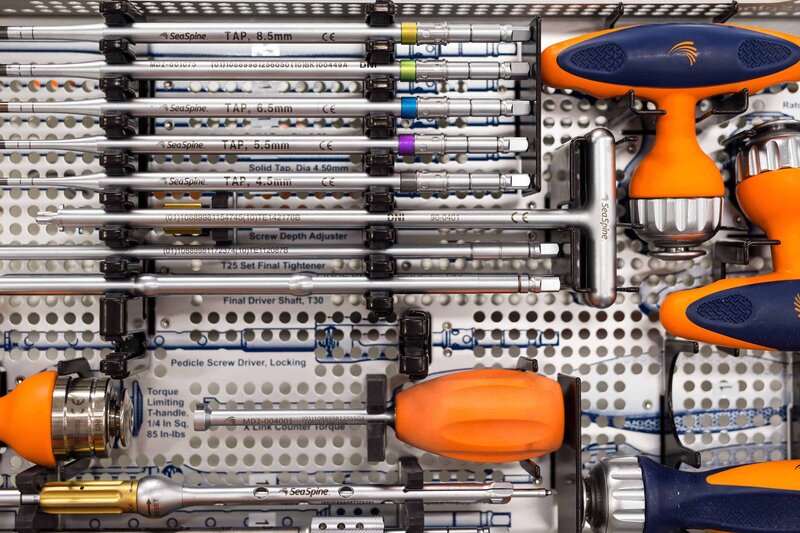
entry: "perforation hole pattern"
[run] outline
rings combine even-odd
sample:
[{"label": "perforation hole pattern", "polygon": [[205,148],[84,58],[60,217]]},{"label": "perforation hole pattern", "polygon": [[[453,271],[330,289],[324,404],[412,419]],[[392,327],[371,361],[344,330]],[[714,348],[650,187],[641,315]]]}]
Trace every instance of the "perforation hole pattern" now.
[{"label": "perforation hole pattern", "polygon": [[[232,298],[197,296],[159,298],[158,317],[162,346],[153,350],[149,369],[125,383],[140,400],[143,423],[131,447],[96,462],[90,476],[132,478],[159,470],[188,483],[396,483],[398,458],[411,452],[419,457],[429,480],[524,479],[519,467],[463,463],[412,450],[391,437],[386,464],[368,464],[363,429],[264,432],[223,429],[194,433],[187,413],[203,399],[219,406],[269,409],[361,406],[367,373],[386,373],[394,389],[406,382],[397,372],[397,325],[368,321],[362,296]],[[658,303],[665,290],[710,282],[711,263],[706,257],[693,263],[667,263],[642,255],[640,242],[619,235],[619,285],[641,287],[640,293],[622,293],[612,308],[598,311],[578,304],[568,292],[544,295],[411,295],[397,297],[397,309],[422,308],[433,314],[435,374],[457,369],[515,366],[521,356],[537,358],[541,373],[551,378],[562,372],[582,379],[583,461],[587,466],[606,453],[658,453],[657,420],[662,379],[661,354],[664,333],[657,320]],[[680,358],[675,379],[676,421],[684,443],[703,452],[703,465],[709,467],[786,457],[787,358],[784,354],[747,352],[735,358],[703,345],[699,354]],[[109,348],[97,333],[97,297],[0,297],[0,324],[4,345],[2,361],[14,381],[64,358],[86,357],[95,368]],[[35,224],[35,212],[63,205],[98,206],[98,195],[69,189],[0,190],[0,240],[3,244],[98,243],[96,231],[58,231]],[[625,117],[621,104],[550,91],[543,98],[543,157],[546,169],[555,147],[596,127],[612,127],[617,134],[636,123]],[[356,14],[357,4],[142,2],[144,9],[155,14]],[[526,17],[535,14],[606,15],[610,6],[512,4],[485,6],[469,3],[458,5],[402,4],[402,16],[427,15]],[[15,177],[99,172],[94,156],[51,152],[43,154],[0,154],[0,175]],[[294,128],[345,133],[359,129],[354,122],[175,120],[159,120],[159,133],[179,134],[235,132],[243,127],[279,130]],[[54,116],[2,117],[0,137],[25,139],[98,135],[102,132],[93,118]],[[545,193],[536,196],[451,194],[399,198],[399,208],[448,208],[543,207],[550,174],[544,171]],[[100,98],[96,83],[79,80],[3,80],[0,86],[0,100]],[[158,91],[262,93],[278,91],[358,93],[358,84],[289,84],[164,82]],[[550,261],[418,261],[402,261],[403,272],[550,272]],[[347,208],[361,206],[361,195],[241,195],[239,207]],[[152,169],[245,169],[270,162],[177,155],[155,157]],[[441,230],[400,237],[411,242],[444,243],[544,237],[476,229],[468,231]],[[92,261],[40,262],[14,260],[0,263],[0,273],[93,273],[99,266]],[[402,168],[516,170],[516,160],[478,161],[450,158],[403,162]],[[742,117],[716,125],[700,124],[702,146],[725,165],[718,141],[748,123]],[[796,83],[753,96],[751,110],[776,112],[786,102],[800,102]],[[448,134],[511,134],[514,124],[453,121],[438,124]],[[552,529],[551,501],[510,507],[515,520]],[[686,3],[670,12],[656,4],[634,6],[634,15],[707,15],[720,9],[715,5]],[[92,2],[31,2],[28,14],[85,14],[95,8]],[[233,273],[223,264],[186,261],[159,264],[160,273]],[[326,262],[320,270],[345,274],[361,272],[358,260]],[[242,516],[272,519],[265,514],[237,512],[213,518],[215,525],[238,524]],[[13,475],[29,465],[11,453],[3,455],[2,472]],[[166,526],[208,524],[206,517],[190,516],[162,520]],[[618,152],[620,177],[640,145],[631,144]],[[286,231],[276,239],[308,245],[308,232]],[[550,42],[569,34],[568,23],[548,24]],[[155,195],[154,204],[199,197],[178,192]],[[358,158],[331,161],[332,171],[357,168]],[[86,60],[85,50],[58,54],[65,62]],[[443,87],[454,95],[474,88],[462,83]],[[243,366],[268,361],[268,367],[223,366],[241,360]],[[750,268],[768,268],[768,259],[758,257]],[[288,511],[283,521],[301,520],[299,511]],[[305,267],[278,265],[274,272],[288,272]],[[173,242],[177,238],[159,232],[156,242]],[[14,1],[0,11],[16,14]],[[353,232],[343,232],[350,243],[359,240]],[[495,91],[506,95],[511,88],[500,85]],[[780,5],[792,13],[798,4]],[[36,54],[19,54],[20,62]]]}]

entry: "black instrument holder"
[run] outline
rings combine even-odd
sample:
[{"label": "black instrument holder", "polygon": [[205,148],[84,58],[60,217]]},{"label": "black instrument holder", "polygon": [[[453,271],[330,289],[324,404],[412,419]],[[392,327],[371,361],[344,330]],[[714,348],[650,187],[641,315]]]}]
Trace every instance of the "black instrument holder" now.
[{"label": "black instrument holder", "polygon": [[408,376],[411,381],[427,378],[432,355],[432,331],[431,316],[429,312],[418,309],[410,309],[404,313],[399,322],[398,328],[399,342],[399,372]]},{"label": "black instrument holder", "polygon": [[542,160],[541,156],[542,138],[542,102],[544,94],[541,67],[541,17],[537,16],[530,21],[529,25],[531,37],[529,41],[521,42],[521,60],[531,63],[533,75],[528,79],[516,81],[514,88],[514,98],[531,101],[532,107],[531,114],[527,116],[515,117],[515,136],[527,137],[530,149],[521,156],[521,171],[532,176],[531,182],[528,188],[521,193],[526,196],[540,192],[542,180]]},{"label": "black instrument holder", "polygon": [[564,433],[564,439],[561,447],[552,454],[551,464],[553,465],[551,485],[554,489],[556,494],[558,533],[579,533],[583,531],[584,509],[582,464],[581,457],[581,379],[559,374],[557,379],[563,395],[565,420]]},{"label": "black instrument holder", "polygon": [[[386,375],[380,374],[368,374],[366,377],[366,409],[368,414],[382,414],[386,412],[386,400],[388,388]],[[370,462],[380,462],[385,460],[386,436],[386,424],[379,422],[368,422],[366,427],[367,433],[367,460]]]},{"label": "black instrument holder", "polygon": [[675,418],[673,404],[673,385],[675,369],[678,356],[683,353],[697,353],[699,349],[698,342],[669,338],[664,341],[664,350],[663,373],[664,377],[663,392],[660,396],[660,462],[667,467],[678,469],[682,463],[697,468],[701,465],[701,454],[686,447],[680,440],[675,423]]},{"label": "black instrument holder", "polygon": [[[400,508],[401,516],[400,522],[401,528],[405,529],[406,533],[424,533],[424,525],[425,510],[423,501],[415,499],[404,501]],[[400,476],[400,482],[407,491],[422,490],[424,486],[424,472],[416,458],[408,456],[399,458]]]}]

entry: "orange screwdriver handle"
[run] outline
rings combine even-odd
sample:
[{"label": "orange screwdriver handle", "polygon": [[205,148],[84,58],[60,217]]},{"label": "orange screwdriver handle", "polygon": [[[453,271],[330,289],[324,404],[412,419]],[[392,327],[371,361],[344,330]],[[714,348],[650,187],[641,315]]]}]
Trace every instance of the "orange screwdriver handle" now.
[{"label": "orange screwdriver handle", "polygon": [[453,373],[414,386],[397,394],[395,401],[395,429],[398,439],[425,451],[464,461],[501,463],[529,459],[551,453],[561,446],[564,434],[564,403],[560,385],[555,381],[530,372],[496,369],[484,369]]},{"label": "orange screwdriver handle", "polygon": [[800,38],[781,33],[732,25],[679,23],[642,25],[602,31],[578,37],[550,46],[542,53],[541,68],[544,82],[551,87],[572,89],[601,98],[621,97],[633,90],[639,97],[650,100],[667,113],[656,119],[656,132],[654,147],[642,160],[631,179],[629,194],[632,198],[675,198],[724,196],[724,188],[721,176],[715,164],[698,146],[695,129],[695,106],[700,99],[747,90],[754,93],[774,84],[800,80]]},{"label": "orange screwdriver handle", "polygon": [[53,453],[51,431],[51,415],[53,395],[57,375],[56,371],[45,371],[25,379],[8,394],[0,398],[0,439],[4,442],[23,458],[42,466],[53,467],[57,464]]}]

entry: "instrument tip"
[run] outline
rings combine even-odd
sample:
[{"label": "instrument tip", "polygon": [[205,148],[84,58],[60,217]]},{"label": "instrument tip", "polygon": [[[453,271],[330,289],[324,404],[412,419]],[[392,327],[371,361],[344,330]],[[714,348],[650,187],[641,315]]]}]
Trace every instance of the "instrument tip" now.
[{"label": "instrument tip", "polygon": [[7,26],[0,26],[0,40],[7,40],[9,39],[9,35],[8,28]]},{"label": "instrument tip", "polygon": [[43,225],[49,224],[55,222],[57,217],[57,213],[49,211],[41,211],[37,213],[35,218],[36,222]]},{"label": "instrument tip", "polygon": [[9,103],[7,102],[0,102],[0,112],[4,113],[9,111]]},{"label": "instrument tip", "polygon": [[8,179],[6,178],[0,178],[0,187],[3,187],[8,186]]},{"label": "instrument tip", "polygon": [[8,65],[6,64],[0,64],[0,76],[7,76],[8,74]]}]

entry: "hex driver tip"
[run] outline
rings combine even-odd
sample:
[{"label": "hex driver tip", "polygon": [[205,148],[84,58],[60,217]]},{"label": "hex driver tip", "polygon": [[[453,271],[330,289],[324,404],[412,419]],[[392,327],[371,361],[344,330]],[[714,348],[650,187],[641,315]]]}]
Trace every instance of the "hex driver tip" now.
[{"label": "hex driver tip", "polygon": [[528,174],[509,174],[509,188],[518,189],[526,189],[530,188],[532,177]]},{"label": "hex driver tip", "polygon": [[531,66],[528,62],[515,61],[511,62],[503,63],[502,66],[505,71],[502,77],[505,79],[511,79],[513,80],[530,78],[531,72]]},{"label": "hex driver tip", "polygon": [[526,100],[521,100],[518,99],[514,100],[507,100],[508,106],[507,114],[511,116],[521,116],[530,115],[532,112],[532,106],[530,101]]},{"label": "hex driver tip", "polygon": [[528,26],[507,26],[508,30],[507,35],[505,41],[514,42],[522,42],[531,40],[532,36],[531,28]]},{"label": "hex driver tip", "polygon": [[560,251],[558,243],[539,243],[539,257],[545,258],[546,257],[557,257]]},{"label": "hex driver tip", "polygon": [[199,431],[207,431],[210,427],[210,419],[211,409],[207,404],[203,404],[195,409],[193,413],[193,422],[194,430]]},{"label": "hex driver tip", "polygon": [[529,143],[526,137],[508,137],[504,138],[508,144],[508,148],[504,152],[511,153],[522,153],[528,151]]}]

